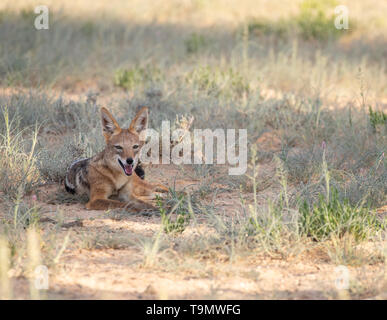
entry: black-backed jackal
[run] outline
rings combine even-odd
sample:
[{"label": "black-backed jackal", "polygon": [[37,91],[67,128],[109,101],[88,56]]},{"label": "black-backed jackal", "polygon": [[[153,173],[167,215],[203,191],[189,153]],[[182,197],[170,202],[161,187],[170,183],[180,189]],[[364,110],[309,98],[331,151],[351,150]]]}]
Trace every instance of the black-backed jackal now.
[{"label": "black-backed jackal", "polygon": [[[144,172],[142,168],[139,164],[139,157],[140,151],[144,143],[139,139],[139,133],[148,127],[148,110],[145,106],[137,114],[131,123],[128,129],[122,129],[108,110],[104,108],[101,109],[101,116],[103,132],[106,143],[105,149],[91,158],[78,160],[71,165],[66,175],[65,182],[65,187],[68,192],[72,193],[81,194],[85,193],[89,195],[89,201],[86,205],[87,209],[105,210],[115,208],[125,208],[136,212],[145,210],[154,209],[154,207],[150,201],[154,199],[158,192],[168,192],[168,189],[162,185],[149,183],[143,180],[144,176]],[[114,197],[117,199],[110,199]]]}]

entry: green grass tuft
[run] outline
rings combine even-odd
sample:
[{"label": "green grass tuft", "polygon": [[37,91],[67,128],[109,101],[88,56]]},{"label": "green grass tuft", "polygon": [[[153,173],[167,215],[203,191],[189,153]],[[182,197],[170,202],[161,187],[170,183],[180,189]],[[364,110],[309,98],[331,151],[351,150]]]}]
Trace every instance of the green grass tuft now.
[{"label": "green grass tuft", "polygon": [[387,114],[386,114],[382,111],[373,111],[372,107],[370,105],[369,107],[369,118],[371,126],[374,132],[376,132],[376,128],[380,125],[381,127],[385,126],[385,129],[387,133]]},{"label": "green grass tuft", "polygon": [[128,90],[134,89],[135,87],[140,86],[153,81],[161,81],[162,77],[160,69],[154,66],[150,65],[146,65],[145,67],[135,67],[127,69],[119,69],[115,72],[114,79],[114,83],[115,85]]},{"label": "green grass tuft", "polygon": [[300,230],[306,235],[311,237],[317,241],[321,241],[335,237],[343,238],[346,235],[351,235],[357,240],[365,240],[369,239],[379,231],[385,229],[385,225],[366,207],[362,207],[362,205],[352,206],[347,199],[340,200],[336,189],[333,189],[331,196],[328,200],[324,195],[320,195],[318,203],[311,206],[305,201],[300,208]]},{"label": "green grass tuft", "polygon": [[204,36],[196,33],[193,33],[187,38],[186,39],[184,43],[185,43],[186,51],[189,54],[193,54],[198,53],[202,50],[207,46],[207,42]]}]

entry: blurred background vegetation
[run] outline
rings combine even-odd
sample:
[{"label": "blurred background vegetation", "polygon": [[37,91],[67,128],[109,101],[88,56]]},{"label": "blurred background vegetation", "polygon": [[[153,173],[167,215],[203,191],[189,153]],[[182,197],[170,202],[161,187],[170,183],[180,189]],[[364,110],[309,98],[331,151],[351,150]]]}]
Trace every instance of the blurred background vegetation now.
[{"label": "blurred background vegetation", "polygon": [[303,0],[288,2],[281,1],[247,0],[238,1],[214,0],[126,1],[122,0],[102,1],[45,1],[50,11],[50,30],[36,31],[32,24],[37,15],[32,11],[39,1],[12,1],[4,0],[0,5],[0,82],[6,86],[56,87],[62,89],[80,86],[79,81],[84,81],[101,89],[110,89],[115,85],[131,90],[151,83],[171,87],[199,67],[216,69],[221,72],[231,67],[254,89],[274,88],[279,91],[321,90],[325,93],[335,91],[335,95],[353,95],[354,85],[360,66],[367,84],[373,88],[372,94],[380,97],[386,95],[386,43],[387,23],[384,17],[387,10],[385,1],[340,1],[349,8],[349,30],[337,30],[334,26],[334,10],[338,1]]}]

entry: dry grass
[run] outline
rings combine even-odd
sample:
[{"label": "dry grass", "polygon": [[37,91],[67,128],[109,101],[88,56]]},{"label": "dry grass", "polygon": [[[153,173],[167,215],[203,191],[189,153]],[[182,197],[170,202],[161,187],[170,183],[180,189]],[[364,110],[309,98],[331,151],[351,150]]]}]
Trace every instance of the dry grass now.
[{"label": "dry grass", "polygon": [[[283,1],[174,1],[45,1],[50,10],[50,30],[36,31],[33,27],[35,1],[3,1],[0,5],[0,112],[0,298],[131,298],[135,299],[174,298],[275,298],[282,299],[381,298],[386,287],[387,122],[386,24],[383,14],[387,9],[384,2],[343,1],[349,8],[351,30],[331,33],[331,8],[323,9],[327,18],[318,29],[316,20],[300,20],[304,13],[299,0],[283,6]],[[108,106],[125,126],[141,104],[150,108],[151,127],[159,130],[162,119],[177,125],[176,119],[195,117],[193,128],[247,128],[250,166],[245,176],[229,177],[225,166],[149,166],[146,175],[169,185],[172,190],[168,198],[159,202],[160,214],[136,215],[121,211],[84,211],[84,198],[66,196],[61,184],[67,167],[75,158],[91,156],[104,147],[98,112],[100,106]],[[41,263],[49,267],[50,285],[48,292],[35,289],[33,269]],[[347,265],[350,275],[350,287],[343,293],[335,287],[337,265]],[[183,197],[177,192],[184,188],[188,195]],[[304,21],[312,21],[309,30]]]}]

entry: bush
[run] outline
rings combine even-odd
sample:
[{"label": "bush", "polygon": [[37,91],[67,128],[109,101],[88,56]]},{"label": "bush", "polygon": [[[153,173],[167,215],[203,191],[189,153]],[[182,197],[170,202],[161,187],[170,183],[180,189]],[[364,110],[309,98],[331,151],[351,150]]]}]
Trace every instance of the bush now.
[{"label": "bush", "polygon": [[[268,36],[272,35],[280,39],[285,39],[295,34],[300,36],[305,40],[313,40],[324,41],[337,38],[340,36],[345,34],[344,30],[336,29],[334,22],[335,22],[335,17],[333,10],[338,3],[334,0],[304,0],[300,5],[299,12],[296,16],[285,19],[281,19],[277,21],[270,21],[266,19],[259,19],[255,18],[248,23],[248,30],[252,35],[263,36]],[[351,21],[351,28],[352,30],[355,22]]]},{"label": "bush", "polygon": [[373,166],[367,170],[366,169],[360,170],[360,172],[351,176],[350,181],[345,186],[340,188],[340,194],[345,195],[352,205],[361,201],[365,202],[368,206],[377,207],[386,203],[387,199],[387,162],[382,154]]},{"label": "bush", "polygon": [[307,39],[326,40],[333,38],[337,38],[342,30],[335,29],[334,20],[335,18],[333,14],[328,14],[329,9],[333,9],[337,4],[335,0],[326,0],[322,1],[316,0],[304,0],[300,6],[300,12],[296,19],[298,25],[300,29],[300,32],[303,38]]},{"label": "bush", "polygon": [[373,111],[372,107],[370,105],[369,108],[369,118],[371,126],[374,132],[376,132],[377,128],[377,126],[385,126],[385,129],[387,133],[387,114],[386,114],[382,111]]},{"label": "bush", "polygon": [[[35,93],[31,92],[27,94],[20,92],[9,97],[5,96],[0,96],[0,105],[8,106],[7,111],[10,119],[14,119],[15,124],[21,128],[35,125],[36,123],[40,125],[40,133],[58,133],[72,129],[86,130],[95,127],[99,122],[99,109],[96,105],[90,101],[86,102],[76,102],[71,100],[68,102],[61,98],[54,99],[43,93]],[[0,121],[0,132],[5,130],[4,123]]]},{"label": "bush", "polygon": [[231,68],[224,70],[207,66],[205,67],[200,67],[187,75],[186,80],[187,82],[192,84],[200,90],[205,92],[211,95],[218,96],[222,95],[227,97],[231,97],[235,96],[240,97],[244,94],[248,94],[250,90],[250,86],[248,81],[237,71],[236,71]]},{"label": "bush", "polygon": [[23,136],[26,134],[28,129],[20,129],[17,125],[18,121],[14,118],[10,120],[9,116],[8,109],[6,108],[1,110],[4,121],[5,130],[0,133],[0,191],[11,198],[21,197],[32,190],[40,181],[40,176],[36,166],[36,151],[37,133],[38,131],[36,127],[30,141]]},{"label": "bush", "polygon": [[310,206],[305,200],[303,206],[299,208],[300,214],[300,218],[299,223],[301,231],[306,235],[311,237],[317,241],[327,240],[333,236],[341,238],[348,234],[353,236],[357,240],[365,240],[374,235],[385,227],[384,223],[380,222],[377,217],[370,212],[369,208],[360,206],[352,206],[347,199],[340,201],[337,190],[333,189],[331,196],[326,196],[320,195],[318,203]]},{"label": "bush", "polygon": [[[179,195],[171,189],[171,198],[164,201],[161,200],[161,198],[157,198],[157,205],[160,211],[162,221],[161,221],[164,228],[164,233],[181,233],[184,231],[190,220],[190,210],[192,214],[193,213],[190,202],[183,195]],[[176,218],[172,220],[172,215],[174,213],[176,214]],[[167,207],[172,207],[168,214],[167,212]]]},{"label": "bush", "polygon": [[268,36],[272,35],[277,38],[284,39],[290,35],[290,33],[294,32],[295,28],[297,27],[295,22],[293,22],[290,20],[283,19],[276,21],[270,21],[266,19],[259,19],[255,18],[248,22],[248,33],[255,36]]},{"label": "bush", "polygon": [[157,81],[161,80],[161,71],[156,67],[148,65],[144,67],[136,67],[128,69],[120,69],[115,72],[114,79],[114,84],[125,89],[129,90],[134,88],[139,85],[146,83],[146,82]]},{"label": "bush", "polygon": [[67,170],[72,163],[74,161],[82,157],[85,157],[85,149],[81,146],[76,144],[72,141],[65,140],[65,142],[61,145],[56,148],[52,148],[42,147],[37,158],[37,164],[42,177],[49,181],[55,181],[60,182],[64,180]]},{"label": "bush", "polygon": [[192,54],[197,53],[207,45],[207,43],[204,37],[204,36],[193,33],[186,39],[184,43],[185,43],[186,51],[188,54]]},{"label": "bush", "polygon": [[284,163],[285,168],[287,172],[290,181],[296,183],[307,183],[312,181],[317,178],[320,171],[322,155],[322,151],[321,147],[317,146],[312,146],[312,147],[299,150],[289,153],[288,150],[283,150],[279,157]]}]

